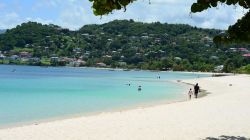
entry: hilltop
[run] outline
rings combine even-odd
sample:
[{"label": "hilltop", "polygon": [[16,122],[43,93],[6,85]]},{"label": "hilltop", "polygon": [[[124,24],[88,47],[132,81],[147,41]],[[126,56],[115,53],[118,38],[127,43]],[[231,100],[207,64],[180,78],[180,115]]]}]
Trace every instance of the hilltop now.
[{"label": "hilltop", "polygon": [[133,68],[159,70],[178,70],[201,71],[212,71],[216,68],[220,70],[224,69],[225,72],[229,72],[246,65],[250,63],[249,58],[245,55],[249,53],[250,45],[219,45],[213,43],[213,37],[222,32],[221,30],[209,29],[204,29],[182,24],[171,24],[155,22],[156,23],[148,23],[136,22],[132,20],[116,20],[111,22],[99,25],[85,25],[77,31],[71,31],[52,24],[48,25],[44,25],[39,23],[33,22],[24,23],[12,29],[6,31],[6,33],[0,35],[0,49],[5,60],[1,63],[29,64],[32,65],[46,65],[93,66],[112,67]]}]

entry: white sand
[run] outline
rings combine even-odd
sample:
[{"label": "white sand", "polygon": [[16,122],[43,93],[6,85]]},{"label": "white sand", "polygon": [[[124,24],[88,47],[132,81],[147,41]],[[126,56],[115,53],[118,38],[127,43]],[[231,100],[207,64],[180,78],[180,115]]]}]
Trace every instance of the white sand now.
[{"label": "white sand", "polygon": [[[206,90],[212,94],[202,98],[185,102],[181,102],[138,109],[134,109],[120,112],[103,113],[98,115],[62,120],[38,124],[40,125],[31,125],[20,127],[4,129],[0,130],[0,140],[182,140],[203,139],[207,137],[217,137],[222,135],[233,136],[242,136],[250,138],[250,76],[244,75],[240,75],[237,76],[202,78],[193,80],[185,81],[193,84],[197,82],[200,84],[201,88]],[[232,87],[228,85],[232,83]]]}]

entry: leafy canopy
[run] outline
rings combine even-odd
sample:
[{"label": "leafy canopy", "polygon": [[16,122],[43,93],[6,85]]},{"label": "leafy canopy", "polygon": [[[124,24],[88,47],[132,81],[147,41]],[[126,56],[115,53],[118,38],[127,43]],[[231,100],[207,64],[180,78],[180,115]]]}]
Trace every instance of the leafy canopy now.
[{"label": "leafy canopy", "polygon": [[123,10],[126,10],[126,6],[136,0],[90,0],[88,1],[93,2],[93,6],[92,6],[94,14],[97,15],[103,15],[111,13],[114,10],[119,10],[123,8],[125,9]]},{"label": "leafy canopy", "polygon": [[[228,30],[225,34],[219,35],[214,38],[214,41],[218,43],[233,43],[231,42],[238,43],[250,43],[250,11],[248,11],[244,17],[236,22],[236,24],[229,26]],[[197,0],[197,3],[194,3],[191,7],[191,12],[193,12],[194,13],[203,11],[209,8],[216,7],[217,7],[219,3],[224,4],[222,3],[229,5],[238,5],[246,9],[249,9],[250,7],[250,0]]]},{"label": "leafy canopy", "polygon": [[[250,11],[248,11],[245,16],[241,19],[237,21],[237,23],[229,27],[227,32],[214,38],[214,41],[218,43],[230,43],[234,42],[239,43],[250,43]],[[92,9],[93,8],[94,15],[103,15],[111,13],[114,10],[119,10],[123,8],[125,11],[127,5],[137,0],[88,0],[93,3]],[[197,2],[192,4],[191,8],[191,12],[196,13],[196,12],[200,12],[209,9],[207,8],[217,7],[221,2],[221,4],[232,5],[238,5],[246,9],[250,9],[250,0],[197,0]]]}]

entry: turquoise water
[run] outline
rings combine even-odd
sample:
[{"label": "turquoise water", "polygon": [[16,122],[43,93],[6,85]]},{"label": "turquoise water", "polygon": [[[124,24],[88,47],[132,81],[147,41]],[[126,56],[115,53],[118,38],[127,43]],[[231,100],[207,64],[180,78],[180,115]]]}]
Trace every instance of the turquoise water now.
[{"label": "turquoise water", "polygon": [[[34,67],[26,66],[4,65],[0,65],[0,126],[17,125],[15,124],[27,123],[50,119],[87,113],[91,113],[125,108],[162,101],[181,99],[186,95],[182,94],[186,91],[187,87],[183,85],[171,82],[172,80],[183,79],[187,79],[201,77],[207,77],[211,75],[174,72],[160,72],[138,71],[113,71],[90,68],[66,68],[62,67],[58,68],[52,67]],[[142,90],[138,92],[138,86],[142,86]],[[157,75],[162,78],[157,79]]]}]

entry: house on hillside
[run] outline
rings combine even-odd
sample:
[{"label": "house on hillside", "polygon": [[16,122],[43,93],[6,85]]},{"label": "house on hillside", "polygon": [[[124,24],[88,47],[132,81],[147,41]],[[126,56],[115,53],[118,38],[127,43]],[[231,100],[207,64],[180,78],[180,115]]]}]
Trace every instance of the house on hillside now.
[{"label": "house on hillside", "polygon": [[40,58],[36,57],[31,57],[33,58],[28,58],[28,62],[31,63],[39,63],[41,61]]},{"label": "house on hillside", "polygon": [[250,58],[250,53],[246,54],[243,54],[242,56]]},{"label": "house on hillside", "polygon": [[63,57],[59,59],[59,62],[69,63],[74,61],[74,59],[73,58]]},{"label": "house on hillside", "polygon": [[100,62],[101,63],[96,63],[96,66],[99,67],[104,67],[108,66],[104,63]]},{"label": "house on hillside", "polygon": [[237,52],[237,48],[229,48],[229,51],[232,52]]},{"label": "house on hillside", "polygon": [[217,56],[212,56],[208,59],[214,60],[218,60],[220,58]]},{"label": "house on hillside", "polygon": [[13,61],[20,60],[20,57],[17,55],[13,55],[9,57],[9,60]]},{"label": "house on hillside", "polygon": [[122,55],[122,56],[119,58],[123,60],[123,59],[126,57]]},{"label": "house on hillside", "polygon": [[141,36],[142,39],[148,39],[150,37],[148,36]]},{"label": "house on hillside", "polygon": [[53,63],[57,63],[59,61],[59,57],[55,56],[52,56],[50,59],[51,62]]},{"label": "house on hillside", "polygon": [[222,72],[222,71],[224,67],[224,65],[221,65],[214,67],[214,71],[217,72]]},{"label": "house on hillside", "polygon": [[103,58],[112,58],[112,56],[110,55],[104,55]]},{"label": "house on hillside", "polygon": [[87,65],[86,64],[86,62],[82,60],[79,59],[75,61],[71,61],[67,66],[75,67],[79,67]]},{"label": "house on hillside", "polygon": [[206,36],[202,38],[202,41],[206,42],[210,44],[214,43],[213,42],[213,39],[211,37],[207,36]]},{"label": "house on hillside", "polygon": [[4,56],[4,55],[0,53],[0,60],[5,60],[6,56]]},{"label": "house on hillside", "polygon": [[80,35],[88,37],[89,35],[89,33],[84,33]]},{"label": "house on hillside", "polygon": [[165,53],[165,51],[161,50],[158,51],[161,53]]},{"label": "house on hillside", "polygon": [[122,61],[117,63],[121,66],[126,66],[127,64],[128,63]]},{"label": "house on hillside", "polygon": [[231,52],[235,52],[248,53],[250,51],[246,48],[229,48],[230,53]]},{"label": "house on hillside", "polygon": [[23,51],[24,52],[20,52],[19,55],[19,56],[23,58],[27,58],[32,56],[29,52]]},{"label": "house on hillside", "polygon": [[174,57],[174,60],[179,61],[181,61],[183,59],[179,57]]},{"label": "house on hillside", "polygon": [[250,51],[246,48],[239,48],[237,49],[241,52],[248,52]]}]

